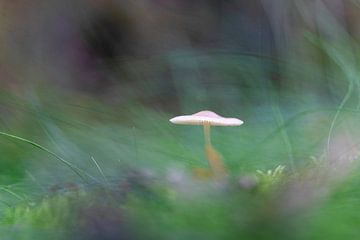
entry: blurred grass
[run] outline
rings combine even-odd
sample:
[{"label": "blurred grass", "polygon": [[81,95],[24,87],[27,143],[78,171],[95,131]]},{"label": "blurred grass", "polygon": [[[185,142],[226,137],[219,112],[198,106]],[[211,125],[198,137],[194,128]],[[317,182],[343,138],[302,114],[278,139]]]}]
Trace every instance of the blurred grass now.
[{"label": "blurred grass", "polygon": [[[21,152],[18,164],[11,164],[20,174],[17,178],[18,185],[6,185],[15,180],[11,178],[4,180],[0,195],[2,202],[2,232],[11,239],[30,239],[34,237],[58,239],[86,239],[87,233],[88,222],[83,226],[80,222],[94,218],[96,223],[105,213],[104,222],[110,229],[100,227],[99,231],[119,234],[110,225],[124,223],[131,225],[128,234],[130,239],[145,236],[149,239],[184,239],[195,238],[218,239],[254,239],[284,238],[291,239],[317,239],[325,236],[335,240],[337,236],[359,237],[351,224],[337,225],[338,221],[349,222],[357,220],[353,203],[356,199],[356,175],[351,174],[350,180],[343,183],[347,190],[336,187],[331,195],[303,213],[294,215],[283,230],[284,219],[280,216],[261,217],[271,205],[272,195],[278,192],[272,188],[260,188],[270,181],[259,178],[258,190],[254,192],[242,188],[237,181],[241,176],[256,175],[256,170],[274,169],[280,164],[286,166],[286,177],[281,182],[280,186],[296,176],[291,173],[291,162],[286,144],[291,144],[296,171],[303,171],[304,166],[312,166],[312,156],[319,156],[324,152],[331,117],[338,109],[312,105],[310,110],[284,116],[284,120],[279,124],[276,114],[271,110],[271,106],[260,106],[264,111],[253,109],[253,114],[243,117],[240,110],[238,116],[246,122],[240,128],[229,128],[213,127],[213,144],[223,155],[231,177],[225,187],[211,181],[197,180],[192,176],[192,168],[207,168],[203,150],[202,128],[195,126],[181,126],[171,125],[168,120],[173,114],[136,105],[117,112],[111,107],[97,103],[66,104],[64,100],[54,105],[47,97],[38,101],[36,109],[24,106],[22,121],[26,120],[26,125],[34,127],[24,129],[8,126],[12,133],[34,140],[97,178],[84,183],[72,171],[48,154],[21,142],[11,141],[14,146],[14,153]],[[336,125],[337,129],[346,128],[352,124],[357,127],[357,111],[342,109]],[[17,159],[17,155],[12,153],[10,148],[4,148],[12,159]],[[249,106],[244,106],[244,113],[250,113]],[[137,226],[144,226],[140,231],[131,230]],[[288,135],[287,143],[284,142],[283,131]],[[126,185],[126,194],[119,190]],[[333,224],[340,227],[331,227],[331,235],[328,228]],[[70,237],[75,231],[79,237]],[[5,144],[9,139],[1,138]],[[135,170],[136,177],[130,175]],[[91,159],[96,159],[98,166]],[[6,169],[2,175],[6,177]]]}]

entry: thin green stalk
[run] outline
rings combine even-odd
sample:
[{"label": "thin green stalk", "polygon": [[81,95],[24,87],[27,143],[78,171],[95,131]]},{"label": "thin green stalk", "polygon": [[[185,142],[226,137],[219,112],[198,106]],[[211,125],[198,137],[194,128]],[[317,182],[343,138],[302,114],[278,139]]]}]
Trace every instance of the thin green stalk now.
[{"label": "thin green stalk", "polygon": [[352,81],[350,81],[347,91],[338,108],[332,120],[329,130],[327,140],[327,152],[328,154],[330,150],[331,140],[332,134],[334,130],[336,122],[347,102],[350,98],[353,90],[353,85],[354,85]]},{"label": "thin green stalk", "polygon": [[26,199],[25,198],[14,192],[4,187],[0,187],[0,191],[1,190],[10,194],[16,198],[22,201]]},{"label": "thin green stalk", "polygon": [[11,207],[11,205],[5,201],[4,200],[0,200],[0,203],[2,203],[8,207]]},{"label": "thin green stalk", "polygon": [[[281,128],[280,132],[284,142],[286,144],[290,165],[292,171],[295,172],[295,167],[293,151],[292,145],[290,141],[290,139],[287,132],[285,128]],[[276,120],[278,126],[281,126],[285,124],[285,121],[278,105],[276,104],[275,106],[273,103],[272,108],[273,112],[275,116],[275,120]]]},{"label": "thin green stalk", "polygon": [[360,114],[360,111],[350,109],[342,108],[318,108],[320,109],[315,109],[307,110],[300,112],[296,113],[296,114],[285,121],[280,125],[278,125],[276,129],[263,138],[259,143],[257,143],[255,148],[249,152],[246,156],[252,156],[256,151],[267,143],[271,140],[279,133],[285,128],[291,126],[294,122],[302,117],[312,114],[315,114],[321,112],[337,112],[337,111],[354,114]]},{"label": "thin green stalk", "polygon": [[45,188],[41,185],[31,173],[27,170],[25,170],[26,173],[35,184],[44,192],[46,192]]},{"label": "thin green stalk", "polygon": [[27,143],[35,147],[40,149],[45,152],[46,152],[51,155],[58,159],[61,162],[67,166],[73,171],[83,180],[85,180],[85,178],[83,175],[83,174],[93,179],[95,179],[94,178],[77,167],[71,163],[55,153],[45,147],[42,146],[30,140],[0,131],[0,135],[1,135],[14,139],[18,140],[22,142]]},{"label": "thin green stalk", "polygon": [[96,166],[98,170],[102,176],[105,182],[105,183],[109,184],[108,183],[107,179],[103,171],[93,156],[91,156],[92,161],[93,161]]}]

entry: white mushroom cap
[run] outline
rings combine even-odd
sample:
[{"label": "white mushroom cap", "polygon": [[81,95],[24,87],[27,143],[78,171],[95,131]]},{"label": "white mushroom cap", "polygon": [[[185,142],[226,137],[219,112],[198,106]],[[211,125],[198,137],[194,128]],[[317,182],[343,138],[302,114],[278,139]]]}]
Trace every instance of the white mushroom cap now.
[{"label": "white mushroom cap", "polygon": [[217,114],[211,111],[205,110],[206,111],[201,111],[197,113],[190,115],[178,116],[171,119],[169,121],[175,124],[192,125],[200,125],[209,124],[213,126],[238,126],[244,123],[243,122],[243,121],[239,119],[235,118],[227,118],[220,116]]}]

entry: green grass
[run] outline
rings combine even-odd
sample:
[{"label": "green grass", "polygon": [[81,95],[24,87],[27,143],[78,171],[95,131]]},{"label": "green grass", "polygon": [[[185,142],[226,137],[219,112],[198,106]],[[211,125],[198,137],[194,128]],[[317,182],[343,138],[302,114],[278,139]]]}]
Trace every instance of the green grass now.
[{"label": "green grass", "polygon": [[[330,72],[324,77],[314,60],[308,62],[300,57],[283,60],[242,53],[234,54],[216,51],[203,54],[185,51],[151,58],[128,61],[129,75],[135,79],[134,85],[123,95],[115,89],[113,94],[121,100],[113,101],[112,97],[97,100],[92,96],[46,85],[34,86],[29,95],[19,97],[5,91],[0,93],[0,103],[6,114],[0,117],[0,233],[1,239],[134,239],[302,239],[358,239],[359,212],[358,161],[360,145],[359,102],[356,56],[346,46],[339,47],[307,33],[308,42],[327,62],[326,69]],[[221,182],[194,174],[196,169],[208,169],[204,153],[203,133],[201,126],[182,126],[170,124],[169,119],[178,114],[188,114],[206,109],[214,110],[222,115],[237,117],[246,122],[240,127],[212,127],[213,146],[223,155],[229,175]],[[176,100],[161,99],[160,77],[165,73],[171,75],[175,83]],[[269,82],[275,65],[284,72],[276,72],[284,83],[276,88]],[[207,81],[203,81],[204,75],[209,75]],[[325,92],[324,96],[319,96],[319,92]]]},{"label": "green grass", "polygon": [[[279,121],[278,115],[270,116],[265,112],[262,116],[245,119],[245,124],[237,128],[212,128],[214,146],[222,153],[229,172],[229,179],[222,183],[209,179],[198,179],[191,171],[196,168],[207,168],[203,147],[202,128],[195,126],[180,126],[169,124],[168,119],[173,115],[138,107],[127,113],[127,117],[133,121],[118,124],[114,115],[113,121],[95,120],[90,122],[59,113],[53,108],[44,111],[48,117],[45,122],[40,123],[44,135],[35,137],[37,141],[33,141],[30,135],[25,138],[3,132],[2,142],[11,141],[18,147],[27,149],[26,163],[17,166],[25,172],[18,185],[5,185],[0,188],[1,208],[0,232],[12,239],[49,239],[84,239],[97,236],[96,230],[110,235],[123,234],[130,238],[167,239],[317,239],[324,237],[334,239],[338,236],[358,237],[355,226],[358,222],[356,205],[357,197],[356,182],[360,179],[354,170],[345,176],[346,181],[330,187],[329,194],[318,199],[301,211],[295,210],[284,214],[288,202],[283,197],[293,181],[303,182],[302,174],[319,167],[311,156],[320,157],[326,150],[326,139],[330,122],[329,118],[337,109],[315,108],[320,110],[303,111]],[[341,115],[335,126],[334,136],[351,125],[357,126],[357,112],[340,109]],[[256,187],[243,188],[238,179],[244,176],[256,176]],[[273,171],[280,165],[285,166],[283,172]],[[88,117],[87,109],[83,109],[84,119]],[[66,106],[64,111],[73,111],[72,107]],[[290,159],[288,146],[293,151]],[[106,113],[95,113],[100,117]],[[292,160],[296,171],[292,171]],[[79,125],[78,120],[87,123]],[[93,224],[100,226],[94,230]],[[354,130],[351,135],[356,136]]]}]

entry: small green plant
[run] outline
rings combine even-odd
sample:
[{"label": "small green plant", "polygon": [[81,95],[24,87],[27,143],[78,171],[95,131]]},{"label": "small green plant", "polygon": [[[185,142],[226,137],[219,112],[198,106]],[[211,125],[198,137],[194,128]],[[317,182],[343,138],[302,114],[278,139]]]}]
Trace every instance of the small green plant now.
[{"label": "small green plant", "polygon": [[278,165],[275,169],[271,170],[271,169],[263,171],[262,170],[258,170],[256,171],[258,179],[259,179],[259,185],[261,189],[266,190],[275,186],[281,182],[281,181],[284,177],[284,172],[286,168],[284,165]]}]

